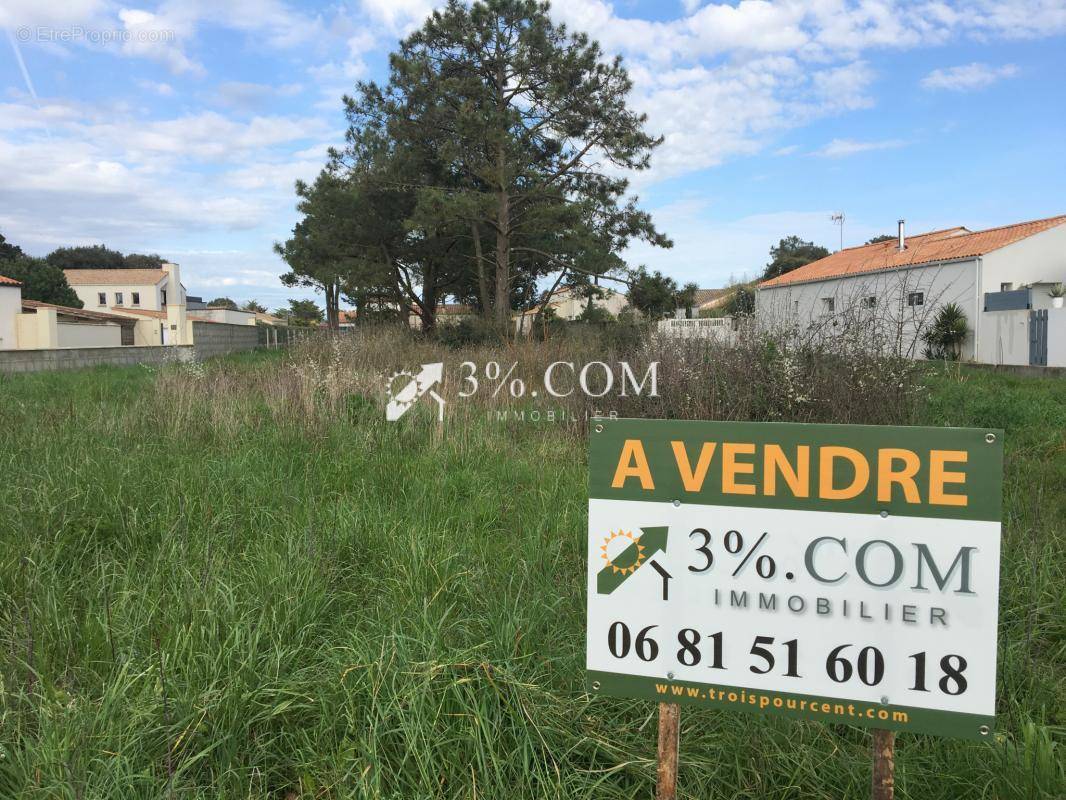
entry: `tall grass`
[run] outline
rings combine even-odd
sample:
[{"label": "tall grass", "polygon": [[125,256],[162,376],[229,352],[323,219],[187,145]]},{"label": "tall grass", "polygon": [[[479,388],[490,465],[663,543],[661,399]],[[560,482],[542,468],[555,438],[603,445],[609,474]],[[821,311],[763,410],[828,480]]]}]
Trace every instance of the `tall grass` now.
[{"label": "tall grass", "polygon": [[[633,400],[627,411],[662,415],[896,421],[1007,426],[1008,457],[999,694],[1001,730],[993,744],[900,736],[896,790],[901,798],[1046,798],[1063,796],[1063,542],[1066,394],[1061,383],[1016,381],[982,374],[920,375],[892,361],[894,391],[857,385],[877,378],[875,362],[833,382],[832,354],[771,352],[758,342],[732,356],[697,345],[605,354],[596,344],[534,343],[447,353],[430,344],[374,332],[366,337],[192,366],[18,376],[0,384],[0,798],[634,798],[652,795],[655,712],[651,704],[589,697],[583,693],[585,441],[573,428],[498,423],[485,410],[514,401],[484,396],[460,402],[454,381],[445,386],[450,416],[442,432],[421,405],[395,426],[383,423],[381,377],[395,368],[438,360],[515,361],[531,381],[553,360],[661,358],[661,401]],[[869,777],[869,735],[861,730],[686,708],[683,714],[681,797],[833,798],[866,796]],[[745,374],[786,369],[793,386],[732,386]]]}]

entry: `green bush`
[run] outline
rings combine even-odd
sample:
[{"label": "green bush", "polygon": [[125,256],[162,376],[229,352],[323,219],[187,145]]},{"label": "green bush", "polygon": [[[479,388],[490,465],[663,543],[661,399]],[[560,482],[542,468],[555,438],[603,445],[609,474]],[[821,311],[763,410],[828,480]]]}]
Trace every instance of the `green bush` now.
[{"label": "green bush", "polygon": [[476,345],[498,344],[505,338],[505,334],[495,324],[480,317],[472,317],[453,322],[438,324],[435,333],[436,339],[441,343],[453,349]]}]

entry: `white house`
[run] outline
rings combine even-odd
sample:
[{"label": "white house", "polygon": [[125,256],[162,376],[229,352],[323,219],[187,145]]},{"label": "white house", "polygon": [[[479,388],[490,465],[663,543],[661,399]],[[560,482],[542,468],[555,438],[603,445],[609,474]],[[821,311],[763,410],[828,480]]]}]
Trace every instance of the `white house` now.
[{"label": "white house", "polygon": [[180,281],[180,273],[177,264],[163,264],[161,269],[65,269],[64,274],[68,283],[87,309],[104,311],[114,307],[124,307],[154,310],[164,310],[168,304],[185,305],[185,290]]},{"label": "white house", "polygon": [[0,275],[0,350],[7,349],[14,349],[18,347],[16,316],[22,312],[21,301],[21,282]]},{"label": "white house", "polygon": [[159,340],[144,341],[137,344],[191,344],[186,303],[186,291],[180,280],[180,268],[176,264],[164,263],[160,269],[66,269],[64,273],[71,287],[88,310],[105,311],[138,318],[159,317]]},{"label": "white house", "polygon": [[[563,286],[558,288],[543,305],[553,310],[556,318],[571,321],[579,318],[589,304],[586,287]],[[592,298],[592,306],[604,310],[616,317],[628,304],[625,294],[609,287],[598,286],[598,295]],[[529,333],[542,306],[537,306],[514,315],[516,331],[520,333]]]},{"label": "white house", "polygon": [[970,331],[962,348],[963,359],[995,364],[1036,364],[1066,366],[1066,311],[1048,294],[1055,285],[1066,282],[1066,215],[979,231],[959,227],[907,236],[901,219],[897,239],[844,250],[758,285],[755,313],[760,324],[806,331],[816,330],[829,335],[848,329],[863,328],[892,335],[907,355],[920,356],[923,349],[921,334],[943,304],[956,302],[964,312]]},{"label": "white house", "polygon": [[116,314],[78,309],[21,298],[22,285],[17,281],[0,275],[0,350],[50,349],[80,347],[116,347],[135,344],[136,338],[145,333],[136,320]]}]

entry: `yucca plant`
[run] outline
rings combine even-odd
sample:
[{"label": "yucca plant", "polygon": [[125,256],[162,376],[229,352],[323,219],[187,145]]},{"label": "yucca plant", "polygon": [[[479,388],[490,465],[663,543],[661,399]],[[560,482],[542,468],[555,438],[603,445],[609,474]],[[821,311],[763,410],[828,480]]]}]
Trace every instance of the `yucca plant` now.
[{"label": "yucca plant", "polygon": [[924,353],[926,358],[957,361],[961,354],[962,345],[969,331],[966,316],[961,307],[955,303],[946,303],[939,309],[929,329],[922,336],[927,345]]}]

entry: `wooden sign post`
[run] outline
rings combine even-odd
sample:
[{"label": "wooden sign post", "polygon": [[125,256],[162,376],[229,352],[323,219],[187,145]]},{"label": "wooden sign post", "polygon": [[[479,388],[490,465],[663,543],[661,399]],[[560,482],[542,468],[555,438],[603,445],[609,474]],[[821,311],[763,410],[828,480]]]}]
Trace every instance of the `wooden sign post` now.
[{"label": "wooden sign post", "polygon": [[873,732],[871,794],[872,800],[894,800],[894,777],[895,735],[894,731],[874,728]]},{"label": "wooden sign post", "polygon": [[656,800],[675,800],[678,768],[680,725],[680,708],[678,704],[670,703],[659,703],[657,787]]}]

